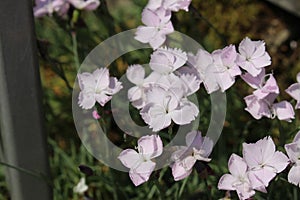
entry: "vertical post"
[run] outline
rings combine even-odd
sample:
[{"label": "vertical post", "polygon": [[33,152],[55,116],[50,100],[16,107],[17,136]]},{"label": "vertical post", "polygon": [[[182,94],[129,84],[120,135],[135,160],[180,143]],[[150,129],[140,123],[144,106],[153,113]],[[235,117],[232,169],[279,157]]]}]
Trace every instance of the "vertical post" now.
[{"label": "vertical post", "polygon": [[[3,145],[5,163],[43,174],[50,179],[49,172],[48,157],[46,149],[46,136],[44,131],[43,122],[40,79],[37,61],[36,50],[36,43],[34,35],[32,9],[31,0],[1,0],[0,3],[0,99],[0,116],[1,138],[0,145]],[[9,168],[8,171],[8,179],[12,200],[48,200],[53,199],[49,185],[44,181],[22,172]]]}]

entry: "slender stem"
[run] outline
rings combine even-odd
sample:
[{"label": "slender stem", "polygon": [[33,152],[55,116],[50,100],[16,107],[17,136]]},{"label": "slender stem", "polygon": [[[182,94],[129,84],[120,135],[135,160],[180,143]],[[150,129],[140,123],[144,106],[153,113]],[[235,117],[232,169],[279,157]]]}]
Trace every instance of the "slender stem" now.
[{"label": "slender stem", "polygon": [[284,146],[286,140],[284,132],[283,127],[280,120],[278,119],[277,118],[279,129],[280,139],[279,137],[280,146]]},{"label": "slender stem", "polygon": [[80,11],[75,9],[72,14],[72,17],[70,23],[71,30],[72,42],[72,48],[74,59],[75,65],[77,70],[79,69],[80,65],[78,54],[78,46],[77,41],[76,28],[76,24],[78,21],[80,15]]},{"label": "slender stem", "polygon": [[196,15],[197,18],[203,20],[208,26],[214,30],[217,35],[221,38],[224,46],[226,46],[228,44],[227,41],[226,37],[221,33],[218,30],[209,20],[199,13],[199,11],[191,4],[189,8],[190,8],[191,12],[195,15]]},{"label": "slender stem", "polygon": [[155,183],[154,184],[156,188],[158,195],[159,195],[159,199],[163,199],[162,196],[162,192],[160,190],[160,185],[158,181],[159,180],[155,180]]},{"label": "slender stem", "polygon": [[298,188],[294,187],[293,188],[293,198],[294,200],[298,200]]},{"label": "slender stem", "polygon": [[180,199],[184,191],[186,185],[188,181],[188,177],[185,179],[184,180],[179,190],[178,194],[178,198]]},{"label": "slender stem", "polygon": [[76,32],[74,31],[71,32],[72,40],[72,47],[74,59],[74,62],[77,70],[79,69],[80,65],[78,54],[78,48],[77,41]]},{"label": "slender stem", "polygon": [[37,173],[23,168],[19,167],[6,163],[0,161],[0,165],[2,165],[6,167],[14,169],[18,171],[26,174],[37,178],[43,181],[44,181],[50,185],[52,185],[52,183],[42,174]]}]

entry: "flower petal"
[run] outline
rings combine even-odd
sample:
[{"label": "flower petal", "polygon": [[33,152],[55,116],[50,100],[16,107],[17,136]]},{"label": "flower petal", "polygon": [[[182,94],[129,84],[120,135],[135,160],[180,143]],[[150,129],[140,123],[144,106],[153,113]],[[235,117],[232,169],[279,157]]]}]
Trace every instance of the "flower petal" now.
[{"label": "flower petal", "polygon": [[268,160],[267,165],[272,166],[272,168],[276,169],[276,173],[279,173],[283,171],[288,165],[289,164],[289,160],[287,156],[283,153],[278,151],[276,151],[269,161]]},{"label": "flower petal", "polygon": [[293,184],[297,186],[300,186],[299,184],[300,182],[300,166],[293,166],[290,170],[288,176],[288,181]]},{"label": "flower petal", "polygon": [[157,135],[152,135],[148,136],[145,136],[141,137],[138,141],[138,147],[139,151],[143,156],[145,158],[151,159],[157,157],[161,155],[163,150],[163,145],[161,140],[159,136]]},{"label": "flower petal", "polygon": [[129,81],[137,85],[139,85],[143,83],[145,76],[145,72],[144,68],[140,65],[133,65],[129,66],[126,72],[126,75]]},{"label": "flower petal", "polygon": [[131,179],[135,186],[138,186],[143,183],[148,181],[150,176],[154,169],[156,165],[155,163],[151,161],[146,161],[148,162],[142,162],[137,168],[129,170],[129,175]]},{"label": "flower petal", "polygon": [[203,139],[202,135],[200,131],[193,131],[189,132],[186,136],[186,145],[191,148],[196,147],[197,149],[201,149],[199,148],[201,147],[203,143]]},{"label": "flower petal", "polygon": [[273,104],[273,108],[279,120],[284,120],[290,122],[292,121],[290,120],[295,118],[295,114],[294,110],[292,106],[289,102],[285,101],[284,101],[277,103]]},{"label": "flower petal", "polygon": [[293,142],[298,142],[300,139],[300,131],[299,131],[294,138]]},{"label": "flower petal", "polygon": [[187,124],[194,120],[198,116],[199,112],[198,107],[193,103],[188,100],[182,100],[180,104],[181,104],[179,108],[169,113],[170,114],[173,121],[177,124],[182,125]]},{"label": "flower petal", "polygon": [[132,149],[125,149],[127,150],[123,150],[118,157],[118,158],[122,163],[125,167],[130,168],[132,168],[137,165],[141,162],[142,162],[141,156],[134,150]]},{"label": "flower petal", "polygon": [[241,177],[245,176],[247,169],[247,165],[245,161],[239,156],[235,154],[232,154],[230,158],[229,157],[228,166],[230,172],[233,176],[237,177],[241,176]]},{"label": "flower petal", "polygon": [[292,142],[294,143],[290,143],[285,145],[285,149],[292,163],[296,163],[298,160],[299,155],[300,157],[300,151],[298,142]]},{"label": "flower petal", "polygon": [[196,161],[196,160],[193,156],[189,156],[184,159],[180,161],[175,162],[172,166],[172,174],[174,178],[175,181],[178,181],[183,179],[190,175],[192,171],[192,167],[193,167]]},{"label": "flower petal", "polygon": [[235,190],[235,187],[233,185],[234,181],[235,183],[237,179],[232,175],[230,174],[224,174],[220,179],[218,185],[218,189],[221,190],[231,190],[229,191]]}]

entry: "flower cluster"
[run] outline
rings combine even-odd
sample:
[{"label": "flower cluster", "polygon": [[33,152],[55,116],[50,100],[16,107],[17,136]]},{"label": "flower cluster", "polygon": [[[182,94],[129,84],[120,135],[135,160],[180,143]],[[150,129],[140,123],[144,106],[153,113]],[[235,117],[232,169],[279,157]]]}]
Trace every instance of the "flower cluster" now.
[{"label": "flower cluster", "polygon": [[[234,85],[236,78],[241,77],[253,90],[252,94],[244,98],[246,105],[245,110],[251,114],[256,120],[265,117],[272,119],[276,118],[290,122],[296,117],[292,104],[287,101],[277,101],[280,92],[274,74],[266,74],[266,67],[271,65],[271,58],[266,50],[264,41],[253,41],[247,37],[241,41],[237,48],[232,44],[212,52],[200,49],[196,52],[185,52],[179,48],[162,47],[166,40],[166,36],[174,31],[171,19],[172,12],[183,10],[187,11],[192,0],[150,0],[144,9],[142,15],[143,26],[138,27],[135,39],[143,43],[149,43],[154,50],[151,56],[149,64],[151,70],[148,74],[142,65],[136,64],[129,66],[126,72],[126,77],[133,85],[127,92],[127,98],[138,111],[144,121],[155,134],[139,138],[136,149],[125,149],[119,154],[118,158],[123,165],[129,169],[129,177],[136,186],[148,181],[160,158],[167,155],[171,162],[170,166],[174,180],[179,181],[190,175],[196,162],[210,162],[210,155],[213,149],[214,142],[208,137],[202,137],[201,131],[191,131],[185,135],[186,146],[175,146],[165,154],[163,142],[158,133],[172,124],[183,125],[190,124],[199,114],[199,108],[192,102],[190,97],[198,91],[202,83],[208,94],[219,91],[224,92]],[[223,190],[236,191],[240,199],[248,199],[254,195],[256,191],[265,192],[270,182],[291,163],[291,167],[287,180],[294,185],[300,185],[300,131],[292,143],[285,145],[288,157],[284,153],[277,151],[274,143],[271,137],[266,137],[254,143],[249,144],[243,143],[243,157],[233,154],[228,161],[229,174],[222,175],[217,188]],[[100,68],[91,73],[85,72],[78,75],[79,86],[81,90],[78,99],[78,105],[84,109],[91,109],[97,103],[103,106],[118,92],[123,88],[121,83],[114,77],[110,77],[108,69]],[[41,3],[36,6],[43,10],[36,9],[40,16],[46,13],[58,12],[60,14],[64,14],[71,4],[80,9],[92,9],[92,3],[99,2],[98,0],[84,1],[86,6],[78,7],[74,5],[82,0],[73,0],[63,1],[55,0],[45,6]],[[298,83],[294,83],[285,91],[297,101],[295,109],[300,109],[300,72],[297,76]],[[95,120],[101,117],[95,109],[91,114]]]},{"label": "flower cluster", "polygon": [[[265,45],[263,41],[252,41],[248,38],[246,38],[239,44],[239,52],[236,63],[243,69],[247,71],[247,72],[240,76],[248,85],[254,89],[253,94],[249,95],[244,98],[247,106],[245,109],[247,111],[256,119],[260,119],[263,117],[271,118],[272,119],[276,117],[280,120],[284,120],[289,122],[293,119],[295,114],[292,106],[287,100],[274,103],[280,92],[276,80],[272,74],[265,74],[265,67],[271,64],[271,59],[269,55],[265,50]],[[295,84],[286,90],[293,98],[300,99],[300,89],[299,85]]]},{"label": "flower cluster", "polygon": [[151,56],[150,62],[149,64],[152,71],[146,78],[145,75],[145,69],[140,65],[135,65],[129,66],[126,73],[127,77],[135,86],[129,89],[128,94],[128,98],[137,109],[140,109],[140,113],[144,121],[156,132],[168,127],[172,121],[177,124],[181,125],[188,124],[196,118],[199,112],[198,107],[187,98],[189,96],[195,93],[199,88],[200,82],[196,75],[192,74],[182,74],[178,72],[178,69],[182,67],[187,61],[187,57],[186,53],[178,49],[166,48],[158,48]]},{"label": "flower cluster", "polygon": [[[137,186],[149,180],[151,174],[155,168],[156,164],[155,159],[163,154],[163,143],[158,135],[149,135],[141,137],[138,141],[137,151],[130,149],[126,149],[121,152],[118,158],[122,163],[125,166],[130,169],[129,172],[129,176],[135,186]],[[212,151],[213,143],[209,138],[201,136],[201,132],[197,131],[192,131],[186,135],[186,146],[177,146],[176,148],[177,150],[172,153],[171,157],[173,161],[170,166],[172,169],[172,173],[175,181],[181,180],[188,176],[192,171],[194,165],[196,161],[200,161],[209,162],[210,160],[208,157]]]},{"label": "flower cluster", "polygon": [[195,56],[191,52],[189,55],[189,64],[196,69],[198,73],[200,78],[200,82],[203,83],[206,90],[208,94],[210,94],[221,89],[222,92],[224,92],[233,85],[235,81],[235,77],[241,74],[241,71],[239,67],[236,62],[238,54],[234,46],[230,45],[220,50],[216,50],[210,53],[200,48]]},{"label": "flower cluster", "polygon": [[65,15],[68,11],[70,7],[70,5],[80,10],[94,10],[100,5],[100,1],[98,0],[35,0],[34,15],[36,17],[41,17],[46,15],[50,15],[50,16],[54,13],[56,13],[61,16]]},{"label": "flower cluster", "polygon": [[[134,85],[127,91],[128,98],[134,107],[138,109],[143,120],[155,133],[167,127],[173,122],[179,125],[189,124],[197,117],[199,110],[195,104],[189,100],[189,96],[196,93],[202,82],[208,94],[218,91],[224,92],[235,83],[235,78],[239,76],[254,89],[253,94],[245,97],[247,106],[246,110],[256,119],[266,117],[289,121],[294,118],[294,111],[292,106],[288,101],[274,102],[279,93],[279,88],[273,75],[265,73],[264,67],[270,63],[270,58],[265,50],[264,43],[260,41],[255,41],[246,38],[239,44],[239,53],[232,44],[222,49],[210,53],[202,49],[197,50],[197,54],[187,53],[179,49],[164,47],[160,47],[152,53],[149,64],[151,71],[147,75],[143,66],[138,64],[129,66],[126,72],[126,77]],[[233,154],[228,162],[230,174],[224,175],[220,180],[218,187],[223,190],[236,190],[240,199],[247,199],[254,195],[256,191],[266,192],[266,188],[275,176],[286,168],[289,162],[293,163],[288,179],[292,184],[299,184],[299,137],[298,135],[293,142],[285,146],[290,158],[275,149],[275,145],[271,138],[267,137],[253,144],[243,144],[243,157]],[[123,150],[118,158],[124,166],[130,169],[129,175],[133,183],[137,186],[149,180],[151,173],[155,170],[157,158],[163,155],[163,143],[158,134],[141,137],[138,141],[137,151],[130,149]],[[170,158],[172,162],[170,166],[175,181],[182,180],[191,174],[194,165],[197,161],[210,162],[209,156],[212,151],[213,143],[208,137],[202,137],[200,131],[193,131],[186,134],[186,146],[176,146]],[[78,75],[79,85],[81,90],[78,103],[83,109],[91,109],[97,101],[102,107],[122,88],[122,84],[114,77],[109,77],[109,71],[105,68],[100,68],[91,73],[86,72]],[[299,100],[298,95],[300,83],[294,83],[286,91],[298,101],[296,107],[298,108]],[[92,116],[97,119],[100,117],[95,110]],[[247,71],[242,74],[242,70]],[[263,60],[263,62],[256,61]]]},{"label": "flower cluster", "polygon": [[142,21],[145,26],[138,26],[135,39],[143,43],[149,43],[152,48],[155,49],[159,48],[166,40],[166,35],[170,34],[174,32],[173,23],[172,25],[171,19],[172,11],[175,12],[182,10],[188,11],[188,8],[192,0],[149,0],[148,4],[144,9],[142,13]]},{"label": "flower cluster", "polygon": [[284,120],[289,122],[293,119],[295,114],[292,106],[289,102],[285,101],[277,102],[279,103],[273,103],[279,94],[279,88],[277,84],[276,80],[272,74],[268,74],[269,78],[265,81],[264,80],[266,76],[265,74],[265,70],[262,70],[260,74],[256,77],[254,77],[250,74],[246,74],[241,77],[253,88],[256,89],[252,95],[247,96],[244,98],[247,105],[246,111],[248,111],[255,119],[259,119],[264,116],[269,118],[273,118],[277,117],[280,120]]},{"label": "flower cluster", "polygon": [[255,190],[263,192],[267,192],[265,187],[268,187],[269,183],[277,174],[281,172],[286,168],[289,163],[289,160],[287,156],[281,152],[276,151],[274,142],[270,137],[266,137],[254,143],[249,144],[243,143],[243,158],[233,153],[229,160],[228,166],[230,173],[223,175],[219,181],[218,188],[222,190],[236,190],[237,193],[240,199],[247,199],[255,194]]}]

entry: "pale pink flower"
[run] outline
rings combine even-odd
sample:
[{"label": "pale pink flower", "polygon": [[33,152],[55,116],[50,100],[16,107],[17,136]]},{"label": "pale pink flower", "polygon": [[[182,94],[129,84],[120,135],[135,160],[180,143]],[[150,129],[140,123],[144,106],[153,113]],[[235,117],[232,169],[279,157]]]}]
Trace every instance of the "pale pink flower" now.
[{"label": "pale pink flower", "polygon": [[150,62],[149,64],[151,69],[154,71],[163,75],[166,75],[172,73],[179,68],[183,66],[186,62],[188,58],[186,53],[179,49],[173,48],[164,47],[157,49],[151,56]]},{"label": "pale pink flower", "polygon": [[[153,70],[152,75],[156,77],[156,80],[151,81],[155,81],[155,85],[157,85],[167,90],[171,88],[182,88],[186,97],[194,93],[199,89],[200,85],[200,81],[198,77],[193,74],[187,73],[181,74],[176,71],[182,67],[186,63],[188,58],[186,53],[179,49],[176,49],[164,47],[158,49],[151,55],[151,59],[149,64],[151,69]],[[178,74],[177,76],[174,74]]]},{"label": "pale pink flower", "polygon": [[242,68],[255,77],[255,76],[259,75],[263,68],[270,65],[271,63],[271,59],[268,53],[266,52],[265,47],[265,43],[262,41],[253,41],[246,37],[247,38],[243,39],[239,45],[239,53],[237,59],[237,64]]},{"label": "pale pink flower", "polygon": [[176,12],[180,10],[190,11],[189,10],[189,6],[192,0],[164,0],[164,1],[163,5],[165,9],[168,9],[172,11]]},{"label": "pale pink flower", "polygon": [[[146,93],[152,85],[162,85],[167,86],[166,88],[172,87],[171,86],[171,81],[163,79],[168,82],[159,83],[162,79],[161,74],[155,73],[154,72],[150,73],[146,78],[145,76],[145,72],[144,68],[140,65],[133,65],[129,66],[126,72],[127,79],[132,83],[136,85],[132,87],[128,90],[128,98],[132,105],[138,109],[140,109],[144,107],[146,102]],[[173,83],[173,78],[172,81]]]},{"label": "pale pink flower", "polygon": [[144,26],[139,26],[137,29],[135,39],[143,43],[149,43],[152,48],[155,49],[159,48],[165,41],[166,39],[166,35],[171,33],[175,31],[174,30],[171,20],[170,22],[171,15],[171,11],[166,10],[162,8],[160,8],[154,11],[147,8],[146,7],[143,11],[142,16],[142,22],[146,25]]},{"label": "pale pink flower", "polygon": [[156,163],[151,160],[161,155],[163,151],[163,144],[159,136],[157,135],[151,135],[149,136],[144,136],[139,139],[138,142],[137,153],[134,149],[129,149],[123,150],[120,154],[118,158],[122,163],[124,166],[130,169],[129,172],[130,179],[131,179],[135,186],[137,186],[149,180],[149,178],[154,169],[155,169]]},{"label": "pale pink flower", "polygon": [[[270,94],[279,94],[279,88],[276,80],[273,74],[265,74],[265,69],[263,68],[259,75],[255,76],[257,77],[250,75],[252,74],[248,73],[241,75],[242,79],[249,85],[253,88],[256,89],[253,93],[257,98],[262,99],[266,97]],[[267,80],[266,79],[265,81],[266,77],[270,77]]]},{"label": "pale pink flower", "polygon": [[276,174],[281,172],[288,166],[289,160],[286,155],[281,152],[276,151],[274,142],[270,137],[266,137],[254,143],[246,144],[248,143],[243,143],[243,157],[251,172],[253,176],[257,179],[257,182],[261,182],[266,188],[268,186],[270,181],[276,176]]},{"label": "pale pink flower", "polygon": [[285,101],[281,101],[281,102],[273,104],[272,106],[273,112],[273,116],[278,116],[276,117],[280,120],[283,120],[289,122],[291,122],[295,117],[295,113],[292,106],[289,102]]},{"label": "pale pink flower", "polygon": [[280,120],[291,122],[291,119],[294,119],[295,114],[292,106],[289,102],[285,101],[282,101],[278,103],[274,103],[275,98],[276,100],[277,94],[271,93],[263,99],[259,99],[256,95],[253,94],[245,97],[244,99],[246,103],[247,107],[244,109],[247,111],[256,119],[260,119],[263,117],[271,118],[272,119],[276,117]]},{"label": "pale pink flower", "polygon": [[213,60],[215,68],[215,75],[218,84],[221,89],[222,92],[226,91],[229,88],[235,83],[235,77],[239,75],[241,75],[241,71],[237,64],[236,63],[237,53],[235,47],[236,46],[231,45],[219,50],[217,50],[212,53]]},{"label": "pale pink flower", "polygon": [[135,107],[140,108],[144,106],[145,97],[144,93],[145,89],[144,78],[145,80],[145,72],[144,68],[140,65],[131,65],[133,66],[129,66],[126,72],[126,75],[129,81],[136,85],[136,86],[131,87],[128,91],[128,98],[129,100]]},{"label": "pale pink flower", "polygon": [[69,3],[65,0],[35,0],[35,7],[33,8],[35,17],[41,17],[47,15],[53,16],[51,15],[55,12],[59,14],[58,15],[62,16],[66,14],[69,9]]},{"label": "pale pink flower", "polygon": [[212,150],[213,146],[213,142],[207,137],[202,137],[200,131],[192,131],[186,135],[186,145],[188,146],[180,146],[179,149],[172,154],[172,160],[175,162],[171,164],[172,172],[175,181],[181,180],[189,176],[196,161],[202,161],[209,162],[211,159],[208,158]]},{"label": "pale pink flower", "polygon": [[275,79],[272,74],[269,75],[269,79],[265,82],[262,74],[257,76],[261,78],[260,81],[248,74],[244,78],[249,85],[252,85],[253,88],[257,88],[252,95],[246,96],[244,99],[246,103],[247,107],[244,109],[247,111],[256,119],[260,119],[264,116],[272,119],[276,117],[280,120],[284,120],[289,122],[293,119],[295,114],[291,104],[286,101],[282,101],[274,104],[274,102],[279,93],[279,88]]},{"label": "pale pink flower", "polygon": [[167,10],[172,10],[170,11],[178,12],[179,10],[183,10],[188,11],[188,8],[191,2],[191,0],[149,0],[148,4],[147,4],[146,8],[148,8],[152,10],[154,10],[158,9],[162,7]]},{"label": "pale pink flower", "polygon": [[251,182],[249,178],[247,163],[239,156],[235,154],[232,154],[228,162],[228,166],[230,174],[226,174],[221,177],[218,184],[218,189],[223,190],[227,190],[232,191],[236,190],[237,193],[239,197],[239,199],[244,200],[248,199],[253,196],[254,196],[255,192]]},{"label": "pale pink flower", "polygon": [[300,130],[296,135],[292,143],[288,144],[285,145],[285,148],[291,162],[293,164],[292,167],[289,172],[288,177],[288,181],[293,184],[300,187]]},{"label": "pale pink flower", "polygon": [[203,82],[205,88],[209,95],[210,94],[220,89],[217,80],[215,70],[216,72],[216,67],[214,63],[212,55],[208,52],[202,49],[199,49],[196,55],[191,54],[188,54],[188,62],[192,67],[196,68],[199,74],[200,81],[201,83]]},{"label": "pale pink flower", "polygon": [[109,77],[109,72],[107,68],[99,68],[101,69],[96,69],[93,73],[83,72],[85,73],[78,74],[78,78],[79,86],[81,90],[79,94],[79,98],[78,105],[84,109],[88,109],[92,108],[95,104],[97,102],[102,106],[103,106],[113,97],[111,96],[115,94],[122,89],[122,86],[120,82],[114,77]]},{"label": "pale pink flower", "polygon": [[98,0],[66,0],[76,8],[80,10],[87,10],[89,11],[97,9],[100,4],[100,1]]},{"label": "pale pink flower", "polygon": [[297,76],[297,83],[295,83],[290,86],[285,91],[293,98],[297,101],[295,108],[298,109],[300,109],[300,73],[298,73]]},{"label": "pale pink flower", "polygon": [[173,121],[177,124],[182,125],[187,124],[194,120],[198,114],[199,111],[196,105],[190,101],[188,99],[184,98],[182,88],[174,88],[167,90],[163,88],[157,86],[152,88],[147,92],[146,97],[147,104],[143,108],[140,113],[143,119],[149,126],[155,132],[167,127],[171,124],[171,121]]},{"label": "pale pink flower", "polygon": [[272,114],[269,108],[269,102],[266,100],[262,99],[262,100],[257,98],[256,96],[252,94],[253,95],[249,95],[244,98],[245,101],[247,106],[245,109],[247,111],[256,119],[260,119],[264,116],[270,118],[271,118]]},{"label": "pale pink flower", "polygon": [[184,96],[186,90],[187,85],[186,87],[184,80],[178,76],[174,74],[176,73],[162,74],[161,74],[155,71],[154,71],[148,76],[152,78],[151,79],[152,83],[149,83],[151,87],[158,87],[162,88],[166,90],[175,90],[178,92],[178,96]]}]

